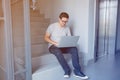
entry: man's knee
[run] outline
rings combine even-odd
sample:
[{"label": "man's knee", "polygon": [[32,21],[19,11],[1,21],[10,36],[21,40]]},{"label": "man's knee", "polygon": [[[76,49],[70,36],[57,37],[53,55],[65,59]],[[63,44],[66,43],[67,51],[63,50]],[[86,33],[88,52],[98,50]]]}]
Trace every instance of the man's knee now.
[{"label": "man's knee", "polygon": [[57,46],[52,45],[49,49],[49,50],[51,53],[55,53],[60,52],[59,48],[55,47]]}]

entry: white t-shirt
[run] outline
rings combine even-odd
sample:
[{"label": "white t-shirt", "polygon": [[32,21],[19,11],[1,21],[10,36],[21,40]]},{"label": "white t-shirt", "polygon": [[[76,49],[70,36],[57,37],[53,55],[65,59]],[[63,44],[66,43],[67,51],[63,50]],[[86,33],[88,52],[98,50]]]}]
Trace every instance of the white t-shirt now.
[{"label": "white t-shirt", "polygon": [[[59,41],[62,35],[63,36],[71,36],[70,30],[69,27],[65,26],[66,27],[60,27],[59,23],[55,22],[57,23],[54,23],[48,26],[48,27],[46,32],[50,34],[50,39],[56,42],[60,42]],[[50,42],[48,47],[50,47],[52,44],[50,44]]]}]

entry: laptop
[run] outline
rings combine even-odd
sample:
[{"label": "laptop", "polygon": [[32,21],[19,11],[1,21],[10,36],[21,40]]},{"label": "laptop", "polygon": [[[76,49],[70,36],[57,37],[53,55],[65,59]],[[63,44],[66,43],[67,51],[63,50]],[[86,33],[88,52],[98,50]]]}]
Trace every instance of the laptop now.
[{"label": "laptop", "polygon": [[73,47],[77,46],[77,43],[79,39],[79,36],[62,36],[60,40],[58,45],[56,46],[61,48],[62,47]]}]

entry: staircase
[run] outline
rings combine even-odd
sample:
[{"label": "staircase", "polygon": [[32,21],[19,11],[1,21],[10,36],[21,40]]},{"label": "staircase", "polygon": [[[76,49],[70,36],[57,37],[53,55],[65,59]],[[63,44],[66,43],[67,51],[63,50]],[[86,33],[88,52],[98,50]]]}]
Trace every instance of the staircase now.
[{"label": "staircase", "polygon": [[[36,65],[36,69],[33,73],[32,76],[32,80],[82,80],[78,78],[77,79],[74,75],[73,77],[73,70],[71,75],[70,78],[64,78],[63,75],[64,77],[64,72],[62,68],[59,64],[55,56],[51,54],[52,55],[49,55],[43,56],[39,58],[35,58],[38,59],[34,61],[34,58],[33,61],[32,59],[33,63],[32,65]],[[69,65],[71,68],[72,69],[73,69],[70,58],[70,55],[68,54],[63,55],[65,56],[65,60],[66,58]],[[45,63],[41,63],[44,59],[45,60],[45,59],[47,60],[43,62]],[[39,63],[37,63],[38,61]],[[43,65],[40,65],[41,64]]]},{"label": "staircase", "polygon": [[[32,51],[32,74],[33,72],[32,76],[32,80],[67,80],[69,79],[65,79],[63,76],[64,74],[64,70],[63,72],[61,65],[60,67],[59,63],[54,55],[49,53],[48,49],[48,45],[44,40],[44,35],[47,28],[50,22],[50,19],[46,19],[44,14],[40,14],[39,10],[32,10],[31,8],[30,13],[31,33],[31,43],[32,49],[31,47]],[[70,54],[65,54],[65,56],[64,54],[65,58],[69,64],[71,68],[72,69],[73,69],[71,63],[71,59],[70,61],[71,57]],[[72,74],[71,74],[71,78],[70,76],[69,80],[81,80],[72,76],[74,75]]]},{"label": "staircase", "polygon": [[48,53],[48,47],[46,46],[48,46],[46,42],[45,43],[44,38],[45,32],[50,22],[50,19],[46,19],[44,14],[40,14],[39,10],[32,10],[31,8],[30,13],[30,18],[31,32],[31,39],[32,53],[32,58],[35,57],[41,56],[47,53]]}]

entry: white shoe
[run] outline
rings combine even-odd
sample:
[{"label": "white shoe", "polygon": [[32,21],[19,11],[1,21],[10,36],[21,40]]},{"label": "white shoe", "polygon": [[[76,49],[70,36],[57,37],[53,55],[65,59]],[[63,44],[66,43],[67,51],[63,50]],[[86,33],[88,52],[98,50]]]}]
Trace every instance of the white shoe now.
[{"label": "white shoe", "polygon": [[88,79],[88,76],[83,76],[73,75],[76,77],[82,79]]},{"label": "white shoe", "polygon": [[66,74],[65,73],[64,78],[69,78],[71,76]]}]

